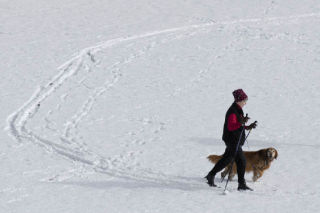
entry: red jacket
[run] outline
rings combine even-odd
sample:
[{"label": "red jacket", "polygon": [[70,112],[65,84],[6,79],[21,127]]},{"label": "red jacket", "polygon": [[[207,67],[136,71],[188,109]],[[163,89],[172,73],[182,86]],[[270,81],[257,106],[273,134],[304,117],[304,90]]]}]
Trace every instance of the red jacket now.
[{"label": "red jacket", "polygon": [[[227,127],[229,131],[233,131],[239,129],[241,127],[241,123],[238,121],[235,113],[231,113],[233,114],[230,114],[228,118],[228,122]],[[238,104],[236,105],[240,108],[241,108]]]}]

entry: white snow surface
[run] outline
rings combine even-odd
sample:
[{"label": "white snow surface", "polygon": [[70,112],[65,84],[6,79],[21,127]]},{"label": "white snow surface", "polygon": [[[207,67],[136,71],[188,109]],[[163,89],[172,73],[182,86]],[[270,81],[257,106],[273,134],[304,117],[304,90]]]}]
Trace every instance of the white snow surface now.
[{"label": "white snow surface", "polygon": [[[0,178],[0,213],[49,213],[67,213],[218,212],[318,212],[320,207],[320,170],[319,165],[320,143],[319,138],[320,120],[320,3],[316,0],[246,0],[242,1],[194,0],[174,0],[170,1],[150,0],[117,1],[105,0],[64,0],[46,1],[34,0],[0,0],[1,111],[0,156],[1,173]],[[251,119],[259,121],[257,129],[252,131],[243,149],[252,151],[270,147],[276,148],[279,154],[278,158],[257,182],[252,182],[252,174],[246,174],[247,185],[253,188],[254,192],[237,192],[237,178],[228,184],[228,195],[222,195],[225,183],[220,183],[220,174],[215,179],[220,188],[210,188],[203,178],[213,166],[206,158],[210,154],[222,154],[225,147],[221,139],[225,112],[233,101],[232,90],[242,88],[250,97],[244,109]]]}]

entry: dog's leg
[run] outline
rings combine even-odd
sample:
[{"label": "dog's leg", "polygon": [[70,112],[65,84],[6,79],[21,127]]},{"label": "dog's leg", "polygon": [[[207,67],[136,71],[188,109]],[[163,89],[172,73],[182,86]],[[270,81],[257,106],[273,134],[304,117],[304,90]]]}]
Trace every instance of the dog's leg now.
[{"label": "dog's leg", "polygon": [[230,182],[234,177],[236,173],[235,174],[233,170],[230,174],[229,179]]},{"label": "dog's leg", "polygon": [[263,172],[260,170],[256,168],[254,170],[254,174],[252,180],[255,182],[256,181],[262,176]]},{"label": "dog's leg", "polygon": [[221,174],[222,179],[223,179],[228,175],[231,168],[231,163],[227,165],[224,170]]},{"label": "dog's leg", "polygon": [[223,170],[225,171],[221,172],[221,178],[224,179],[228,173],[229,169],[229,166],[228,166]]},{"label": "dog's leg", "polygon": [[229,177],[229,181],[231,181],[237,173],[237,168],[235,164],[234,164],[230,173]]},{"label": "dog's leg", "polygon": [[259,170],[260,174],[259,172],[259,178],[261,178],[264,172],[264,170]]}]

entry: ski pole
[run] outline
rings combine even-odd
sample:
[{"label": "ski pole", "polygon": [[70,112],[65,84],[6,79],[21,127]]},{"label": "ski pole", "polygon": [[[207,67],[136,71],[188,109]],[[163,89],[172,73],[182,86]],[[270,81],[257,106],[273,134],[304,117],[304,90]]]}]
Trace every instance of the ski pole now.
[{"label": "ski pole", "polygon": [[[247,145],[248,149],[250,149],[248,143],[247,139],[249,135],[250,134],[252,129],[250,129],[245,139],[246,142],[247,140]],[[258,122],[256,121],[253,123],[256,124]]]},{"label": "ski pole", "polygon": [[246,140],[249,135],[251,131],[251,129],[250,129],[245,139],[245,140],[247,143],[246,142],[248,149],[249,151],[250,149],[250,148],[247,140]]}]

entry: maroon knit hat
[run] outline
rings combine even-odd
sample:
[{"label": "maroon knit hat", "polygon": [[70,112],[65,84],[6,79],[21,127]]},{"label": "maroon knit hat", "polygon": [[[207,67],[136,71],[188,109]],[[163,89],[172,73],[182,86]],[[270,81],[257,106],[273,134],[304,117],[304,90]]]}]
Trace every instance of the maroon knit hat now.
[{"label": "maroon knit hat", "polygon": [[237,102],[238,102],[248,99],[248,97],[245,92],[241,89],[236,89],[238,90],[233,91],[233,93],[232,93],[234,97],[236,103]]}]

